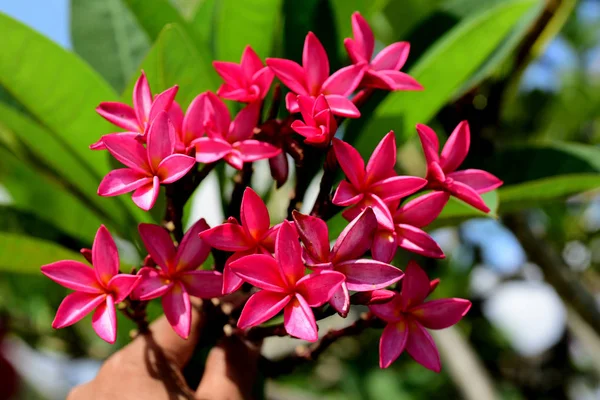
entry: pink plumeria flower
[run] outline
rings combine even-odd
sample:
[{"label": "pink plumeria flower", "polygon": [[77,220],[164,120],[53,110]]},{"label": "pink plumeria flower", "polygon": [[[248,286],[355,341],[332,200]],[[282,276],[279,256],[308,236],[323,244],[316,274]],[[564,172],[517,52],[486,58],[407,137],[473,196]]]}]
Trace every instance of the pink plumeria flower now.
[{"label": "pink plumeria flower", "polygon": [[267,207],[259,196],[248,186],[243,195],[240,212],[241,226],[233,217],[228,222],[202,232],[199,236],[211,246],[217,249],[234,253],[226,263],[224,270],[223,292],[226,294],[231,293],[239,289],[243,282],[230,268],[231,262],[244,256],[252,254],[270,254],[274,253],[275,239],[280,225],[270,227],[270,219]]},{"label": "pink plumeria flower", "polygon": [[487,213],[490,209],[479,195],[493,190],[504,184],[501,180],[488,172],[477,169],[456,170],[466,157],[470,146],[470,129],[467,121],[461,121],[454,130],[444,146],[440,157],[439,152],[439,141],[434,131],[426,125],[418,124],[416,128],[422,144],[427,164],[427,172],[428,188],[447,192],[475,208]]},{"label": "pink plumeria flower", "polygon": [[444,253],[434,239],[421,229],[435,220],[439,216],[450,196],[444,192],[431,192],[408,202],[396,210],[398,202],[393,203],[390,207],[393,213],[394,230],[390,230],[383,227],[375,234],[371,251],[374,259],[389,263],[393,258],[398,247],[423,256],[433,258],[445,258]]},{"label": "pink plumeria flower", "polygon": [[193,143],[196,148],[196,161],[203,163],[211,163],[223,159],[234,168],[241,170],[245,162],[251,162],[276,156],[280,153],[280,149],[268,143],[251,139],[258,122],[260,109],[260,102],[251,103],[239,112],[232,122],[231,116],[225,104],[214,93],[207,93],[212,105],[214,113],[205,125],[208,137],[197,138]]},{"label": "pink plumeria flower", "polygon": [[357,150],[347,143],[335,138],[333,140],[333,146],[337,160],[346,176],[347,180],[342,181],[336,190],[332,200],[334,204],[341,206],[353,206],[350,210],[346,210],[344,215],[348,220],[352,220],[366,207],[372,207],[379,223],[384,225],[393,230],[392,217],[385,202],[394,201],[414,193],[426,185],[427,181],[419,177],[405,176],[397,176],[394,170],[396,162],[396,148],[394,132],[390,131],[381,141],[373,152],[366,167],[362,158]]},{"label": "pink plumeria flower", "polygon": [[149,129],[146,148],[135,139],[114,136],[105,138],[104,142],[109,152],[119,161],[124,164],[127,168],[116,169],[108,173],[99,185],[98,192],[99,196],[115,196],[133,191],[132,199],[137,206],[146,211],[152,208],[156,201],[159,191],[160,184],[170,184],[182,178],[195,164],[194,158],[181,154],[174,154],[176,139],[176,134],[173,126],[170,122],[167,113],[163,111],[156,116]]},{"label": "pink plumeria flower", "polygon": [[320,95],[315,99],[311,97],[299,95],[297,100],[302,117],[304,121],[296,120],[292,122],[291,127],[294,131],[306,138],[304,143],[321,146],[328,146],[337,129],[337,124],[334,116],[324,95]]},{"label": "pink plumeria flower", "polygon": [[302,260],[302,252],[298,238],[298,234],[292,224],[288,221],[284,221],[277,235],[275,250],[275,259],[270,255],[258,254],[245,256],[231,263],[231,269],[245,281],[261,289],[250,297],[244,307],[237,324],[240,329],[246,329],[260,324],[272,318],[282,310],[284,311],[284,327],[289,335],[309,341],[316,341],[318,337],[316,321],[311,308],[320,306],[327,302],[345,280],[344,274],[335,271],[325,270],[304,276],[305,266]]},{"label": "pink plumeria flower", "polygon": [[151,224],[140,224],[138,229],[143,242],[150,255],[159,268],[144,267],[137,274],[143,278],[135,289],[132,296],[141,300],[149,300],[161,297],[162,306],[167,319],[177,334],[183,338],[187,338],[190,332],[191,322],[191,313],[190,296],[202,298],[213,298],[222,296],[222,274],[216,271],[196,270],[207,258],[211,247],[199,237],[199,233],[209,228],[203,218],[194,224],[186,233],[176,249],[168,232],[160,226]]},{"label": "pink plumeria flower", "polygon": [[268,92],[274,76],[270,68],[264,66],[261,60],[251,47],[247,45],[242,55],[240,64],[222,61],[214,61],[213,65],[219,75],[223,78],[225,82],[217,91],[217,95],[225,99],[246,103],[250,103],[264,99]]},{"label": "pink plumeria flower", "polygon": [[103,102],[95,109],[100,115],[110,122],[127,131],[105,135],[97,142],[89,146],[93,150],[99,150],[106,149],[104,142],[104,138],[111,136],[135,138],[140,139],[143,144],[147,130],[151,122],[162,111],[168,112],[171,120],[177,132],[181,131],[180,130],[183,118],[183,113],[180,106],[174,100],[178,90],[178,86],[172,87],[153,97],[150,87],[143,70],[133,89],[133,101],[134,107],[118,102]]},{"label": "pink plumeria flower", "polygon": [[438,282],[430,282],[425,272],[414,262],[410,262],[405,272],[401,293],[397,293],[391,301],[383,304],[369,306],[371,312],[381,319],[387,322],[380,340],[380,368],[387,368],[405,349],[413,359],[428,369],[439,372],[441,368],[439,354],[433,339],[425,328],[437,330],[446,328],[458,323],[471,307],[471,302],[464,299],[454,298],[435,300],[424,302],[426,298],[436,286]]},{"label": "pink plumeria flower", "polygon": [[115,243],[108,230],[103,225],[97,230],[92,249],[92,259],[93,269],[78,261],[65,260],[52,263],[41,267],[42,273],[59,284],[76,292],[67,295],[59,307],[51,327],[57,329],[69,326],[79,321],[95,309],[92,319],[92,327],[101,339],[112,344],[116,341],[117,325],[115,304],[124,301],[141,279],[140,277],[128,274],[119,274],[119,256]]},{"label": "pink plumeria flower", "polygon": [[305,260],[308,267],[319,271],[328,270],[337,271],[345,275],[345,280],[332,296],[328,303],[343,317],[347,316],[350,306],[350,300],[349,291],[365,292],[386,287],[400,280],[403,275],[402,271],[388,264],[368,259],[360,259],[368,250],[378,225],[376,218],[371,208],[367,208],[342,231],[331,250],[329,244],[328,228],[325,222],[318,218],[294,212],[293,217],[301,239],[306,249]]},{"label": "pink plumeria flower", "polygon": [[301,110],[296,99],[297,95],[310,96],[316,99],[321,93],[325,96],[332,111],[335,115],[352,118],[360,117],[360,112],[348,97],[355,91],[363,76],[363,66],[355,65],[342,68],[330,76],[329,60],[323,45],[313,33],[309,32],[306,37],[303,52],[302,66],[291,60],[272,58],[267,58],[266,62],[276,75],[293,93],[288,93],[286,97],[286,106],[291,113],[296,113]]},{"label": "pink plumeria flower", "polygon": [[365,70],[361,86],[395,91],[400,90],[422,90],[423,88],[414,78],[407,74],[399,71],[404,65],[409,55],[410,47],[409,42],[396,42],[386,47],[372,59],[375,46],[375,39],[372,31],[369,25],[359,12],[355,12],[352,16],[352,27],[354,39],[348,38],[344,39],[344,44],[353,64],[363,66]]},{"label": "pink plumeria flower", "polygon": [[213,103],[210,98],[209,92],[204,92],[194,98],[186,112],[182,124],[182,128],[179,132],[178,141],[175,148],[180,152],[188,153],[195,147],[193,142],[205,135],[207,124],[210,124],[210,119],[214,117],[214,112]]}]

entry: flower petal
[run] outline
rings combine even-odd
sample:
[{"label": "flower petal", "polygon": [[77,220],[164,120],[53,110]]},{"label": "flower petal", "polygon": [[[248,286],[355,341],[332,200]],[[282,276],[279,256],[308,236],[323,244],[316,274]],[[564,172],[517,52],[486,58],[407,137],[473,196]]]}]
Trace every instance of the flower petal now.
[{"label": "flower petal", "polygon": [[396,253],[398,247],[395,232],[383,229],[376,231],[374,236],[371,251],[373,259],[381,262],[388,263],[392,261]]},{"label": "flower petal", "polygon": [[402,285],[401,297],[402,301],[402,310],[406,311],[422,303],[429,294],[430,292],[430,282],[428,277],[424,270],[414,261],[410,261],[405,271],[405,274]]},{"label": "flower petal", "polygon": [[407,224],[397,224],[396,227],[397,243],[399,247],[411,252],[431,258],[444,258],[445,256],[442,250],[434,239],[421,229]]},{"label": "flower petal", "polygon": [[345,276],[340,272],[325,270],[321,270],[305,276],[296,283],[296,292],[301,294],[305,299],[307,303],[310,307],[318,307],[326,303],[333,295],[345,280]]},{"label": "flower petal", "polygon": [[427,180],[419,177],[407,176],[394,176],[383,180],[382,180],[371,186],[371,192],[381,198],[384,202],[388,202],[400,199],[408,196],[418,191],[427,185]]},{"label": "flower petal", "polygon": [[273,292],[277,292],[282,293],[287,292],[288,286],[284,281],[281,275],[279,266],[274,258],[271,255],[257,254],[242,257],[230,263],[229,265],[232,271],[245,281],[259,288]]},{"label": "flower petal", "polygon": [[391,131],[385,135],[379,143],[373,152],[366,167],[367,182],[373,183],[389,177],[393,174],[396,163],[396,152],[397,154],[395,136],[394,131]]},{"label": "flower petal", "polygon": [[298,233],[293,225],[288,221],[284,221],[281,226],[277,235],[275,246],[275,257],[283,278],[288,282],[290,286],[294,286],[298,280],[304,276],[305,268],[302,258],[302,251],[300,246]]},{"label": "flower petal", "polygon": [[133,108],[128,105],[118,102],[102,102],[96,109],[97,113],[110,122],[128,131],[142,132],[144,127],[139,124],[136,115],[136,113]]},{"label": "flower petal", "polygon": [[329,262],[330,247],[328,235],[328,229],[326,223],[319,218],[293,211],[293,217],[297,230],[306,250],[309,254],[313,261]]},{"label": "flower petal", "polygon": [[364,162],[358,151],[349,144],[338,139],[334,138],[333,141],[333,146],[337,161],[346,176],[355,188],[360,188],[365,178],[365,169]]},{"label": "flower petal", "polygon": [[358,109],[351,100],[344,96],[336,94],[326,94],[325,97],[330,107],[332,113],[339,116],[349,118],[359,118],[361,114]]},{"label": "flower petal", "polygon": [[92,317],[92,326],[94,330],[100,338],[109,343],[112,344],[116,341],[117,327],[117,322],[114,301],[112,295],[106,296],[106,300],[97,307]]},{"label": "flower petal", "polygon": [[378,78],[385,83],[389,90],[400,91],[400,90],[409,91],[419,91],[425,89],[415,78],[403,72],[386,70],[384,71],[367,71],[365,74],[365,80],[366,80],[370,83],[375,83]]},{"label": "flower petal", "polygon": [[212,271],[196,270],[198,271],[188,271],[180,274],[179,278],[187,291],[191,296],[202,298],[222,297],[223,280],[223,276],[220,272]]},{"label": "flower petal", "polygon": [[409,319],[408,324],[408,338],[406,342],[406,350],[416,362],[435,372],[440,372],[441,368],[441,364],[438,351],[434,341],[430,334],[417,322]]},{"label": "flower petal", "polygon": [[176,134],[173,126],[168,117],[167,112],[161,111],[152,122],[149,129],[147,137],[147,147],[148,159],[154,171],[157,171],[160,162],[172,154],[173,154],[176,140]]},{"label": "flower petal", "polygon": [[142,278],[142,277],[138,275],[122,274],[118,274],[111,279],[108,284],[108,288],[112,294],[114,303],[119,303],[123,301],[131,293]]},{"label": "flower petal", "polygon": [[373,54],[375,42],[375,39],[372,31],[369,25],[362,15],[358,12],[354,12],[352,15],[352,28],[356,51],[360,57],[358,60],[352,60],[356,63],[358,61],[364,61],[369,62]]},{"label": "flower petal", "polygon": [[173,154],[168,156],[159,163],[157,167],[156,174],[159,178],[161,183],[166,184],[172,183],[180,179],[188,173],[193,168],[197,161],[192,157],[181,154]]},{"label": "flower petal", "polygon": [[370,207],[372,208],[381,229],[393,230],[394,228],[392,216],[388,205],[381,200],[377,195],[366,195],[357,205],[342,212],[343,217],[350,221],[357,217],[365,208]]},{"label": "flower petal", "polygon": [[211,246],[217,249],[227,251],[242,251],[247,250],[255,246],[255,243],[248,237],[245,229],[240,225],[230,223],[226,223],[201,232],[199,236]]},{"label": "flower petal", "polygon": [[165,315],[168,321],[178,335],[186,340],[189,335],[191,327],[191,306],[189,296],[182,283],[176,282],[170,290],[162,296],[162,304]]},{"label": "flower petal", "polygon": [[379,318],[387,322],[398,322],[403,319],[402,308],[402,298],[400,294],[397,293],[387,302],[380,304],[369,305],[369,308],[372,313]]},{"label": "flower petal", "polygon": [[115,196],[133,191],[152,182],[152,178],[135,170],[128,168],[121,168],[109,172],[102,180],[98,188],[98,195],[103,196]]},{"label": "flower petal", "polygon": [[439,140],[435,132],[429,127],[425,125],[421,124],[417,124],[416,127],[423,149],[425,157],[427,164],[435,163],[439,163]]},{"label": "flower petal", "polygon": [[195,269],[201,265],[206,260],[211,249],[210,245],[205,241],[200,238],[200,233],[209,229],[208,225],[204,219],[200,219],[190,227],[179,244],[175,261],[175,269],[178,271]]},{"label": "flower petal", "polygon": [[[321,93],[328,95],[339,95],[345,97],[349,96],[353,93],[360,83],[363,77],[364,69],[362,65],[351,65],[340,69],[331,75],[323,84],[321,91]],[[329,97],[327,97],[328,101]]]},{"label": "flower petal", "polygon": [[470,129],[467,121],[461,121],[454,130],[448,139],[442,151],[440,159],[440,164],[443,170],[446,174],[455,171],[462,163],[467,155],[470,145]]},{"label": "flower petal", "polygon": [[260,58],[250,45],[249,45],[244,48],[242,55],[240,64],[242,69],[245,76],[250,77],[263,68],[263,64]]},{"label": "flower petal", "polygon": [[[90,145],[89,148],[92,150],[107,150],[105,143],[104,145],[104,140],[109,137],[113,137],[132,139],[136,140],[142,136],[140,133],[136,132],[126,131],[128,132],[120,132],[112,133],[104,135],[96,142]],[[145,151],[143,159],[145,160]]]},{"label": "flower petal", "polygon": [[80,262],[68,260],[64,260],[41,266],[41,272],[49,278],[64,287],[80,292],[96,294],[103,293],[102,286],[98,283],[96,275],[93,269]]},{"label": "flower petal", "polygon": [[302,59],[306,82],[308,90],[311,95],[317,95],[321,88],[321,87],[329,75],[329,62],[327,54],[323,46],[317,37],[310,31],[305,38]]},{"label": "flower petal", "polygon": [[241,65],[233,62],[221,61],[213,61],[213,66],[215,70],[225,81],[231,85],[239,88],[245,86],[246,82],[245,82],[243,70]]},{"label": "flower petal", "polygon": [[356,259],[364,255],[370,246],[375,232],[378,226],[376,216],[371,208],[366,208],[360,215],[347,225],[338,237],[332,251],[332,263],[338,263],[343,261]]},{"label": "flower petal", "polygon": [[134,108],[138,121],[145,122],[149,115],[152,104],[152,93],[145,74],[143,70],[141,74],[136,82],[133,91],[133,102]]},{"label": "flower petal", "polygon": [[151,209],[154,205],[158,196],[160,189],[160,184],[158,176],[154,176],[152,182],[140,187],[133,192],[132,196],[132,200],[137,206],[143,210],[147,211]]},{"label": "flower petal", "polygon": [[283,151],[281,149],[269,143],[264,142],[252,139],[235,143],[234,148],[240,152],[241,159],[245,162],[251,162],[259,160],[273,157],[281,153]]},{"label": "flower petal", "polygon": [[112,277],[118,274],[119,270],[119,256],[115,242],[109,232],[104,225],[101,225],[98,230],[95,237],[92,248],[92,259],[98,282],[102,282],[106,286]]},{"label": "flower petal", "polygon": [[120,162],[126,166],[139,172],[147,174],[151,170],[147,160],[147,153],[145,148],[136,138],[129,135],[107,135],[103,136],[102,140],[108,151]]},{"label": "flower petal", "polygon": [[284,59],[272,58],[267,58],[266,63],[273,72],[277,78],[293,92],[297,94],[305,95],[309,95],[307,89],[304,70],[300,65],[293,61]]},{"label": "flower petal", "polygon": [[332,199],[333,204],[343,206],[347,206],[354,205],[362,200],[364,195],[356,190],[356,189],[352,184],[345,180],[342,180],[336,190]]},{"label": "flower petal", "polygon": [[412,316],[418,320],[422,325],[430,329],[444,329],[456,324],[464,317],[471,307],[471,302],[467,300],[458,298],[450,298],[446,299],[442,299],[426,302],[416,306],[409,310]]},{"label": "flower petal", "polygon": [[318,339],[318,334],[317,327],[314,315],[311,309],[304,298],[299,294],[296,295],[284,308],[284,326],[288,334],[294,337],[313,342]]},{"label": "flower petal", "polygon": [[338,289],[334,292],[329,301],[329,304],[337,311],[339,315],[345,318],[348,314],[350,307],[350,299],[348,289],[345,283],[342,283]]},{"label": "flower petal", "polygon": [[447,185],[447,189],[452,195],[475,208],[489,214],[490,210],[489,208],[485,203],[479,193],[475,190],[463,183],[454,180],[451,184]]},{"label": "flower petal", "polygon": [[366,259],[346,261],[335,266],[335,270],[343,273],[346,277],[346,282],[348,290],[357,291],[370,291],[384,288],[400,280],[404,275],[401,270],[388,264],[382,262]]},{"label": "flower petal", "polygon": [[380,354],[380,368],[388,368],[400,355],[404,350],[406,346],[409,333],[406,321],[404,319],[397,322],[387,324],[382,333],[380,340],[379,350]]},{"label": "flower petal", "polygon": [[281,188],[287,180],[289,173],[289,167],[288,160],[287,156],[285,152],[282,152],[277,155],[269,158],[269,163],[271,175],[276,182],[277,189]]},{"label": "flower petal", "polygon": [[245,107],[240,111],[239,111],[229,128],[229,132],[226,138],[228,142],[232,143],[249,139],[253,136],[253,132],[258,123],[261,104],[262,103],[257,101],[250,104]]},{"label": "flower petal", "polygon": [[394,222],[411,225],[420,228],[430,224],[437,218],[447,203],[449,198],[449,194],[441,191],[435,191],[418,197],[406,203],[397,210],[394,215]]},{"label": "flower petal", "polygon": [[247,187],[244,192],[242,200],[240,216],[243,226],[254,239],[258,242],[268,230],[270,226],[270,217],[266,206],[260,197],[249,187]]},{"label": "flower petal", "polygon": [[207,127],[207,132],[210,137],[215,137],[224,138],[228,133],[231,121],[231,115],[226,105],[218,96],[211,92],[206,92],[209,101],[213,111],[209,114],[210,118],[206,121]]},{"label": "flower petal", "polygon": [[133,298],[145,301],[160,297],[162,296],[172,288],[173,282],[166,277],[168,276],[154,268],[144,267],[138,272],[138,276],[141,276],[140,282],[135,287],[132,293]]},{"label": "flower petal", "polygon": [[156,95],[153,101],[148,118],[148,122],[152,123],[158,115],[162,112],[167,112],[172,106],[175,97],[178,91],[178,86],[176,85]]},{"label": "flower petal", "polygon": [[229,294],[234,292],[238,290],[243,285],[244,281],[237,275],[231,269],[229,264],[237,259],[250,254],[244,252],[237,252],[229,258],[226,262],[223,272],[223,281],[222,294]]},{"label": "flower petal", "polygon": [[185,146],[190,146],[192,141],[201,137],[205,134],[205,122],[209,119],[212,108],[206,93],[203,93],[194,98],[187,110],[183,122],[181,138]]},{"label": "flower petal", "polygon": [[72,325],[80,320],[105,301],[106,294],[94,294],[79,292],[75,292],[66,296],[59,306],[54,320],[51,326],[55,329],[60,329]]},{"label": "flower petal", "polygon": [[170,235],[162,226],[151,224],[141,223],[138,227],[139,234],[148,252],[156,264],[166,273],[174,271],[175,267],[176,250]]},{"label": "flower petal", "polygon": [[268,291],[259,291],[251,296],[245,304],[237,323],[237,326],[241,329],[246,329],[260,324],[270,319],[279,313],[290,301],[291,295],[283,293],[276,293]]},{"label": "flower petal", "polygon": [[398,71],[405,64],[409,54],[410,48],[410,44],[407,42],[396,42],[386,47],[375,56],[371,63],[372,67],[376,70],[389,70]]},{"label": "flower petal", "polygon": [[273,71],[270,68],[266,67],[255,73],[252,80],[254,84],[258,86],[259,90],[258,98],[263,100],[268,93],[274,77]]},{"label": "flower petal", "polygon": [[456,171],[449,174],[447,176],[470,187],[480,194],[488,192],[497,188],[503,184],[501,180],[487,171],[476,169],[468,169],[466,170]]},{"label": "flower petal", "polygon": [[220,160],[233,150],[231,144],[222,139],[204,137],[193,141],[196,149],[196,161],[203,163],[211,163]]}]

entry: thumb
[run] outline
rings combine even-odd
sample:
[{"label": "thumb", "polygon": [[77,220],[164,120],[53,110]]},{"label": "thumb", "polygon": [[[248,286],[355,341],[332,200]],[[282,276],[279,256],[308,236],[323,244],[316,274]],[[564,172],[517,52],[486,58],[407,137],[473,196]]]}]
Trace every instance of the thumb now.
[{"label": "thumb", "polygon": [[252,395],[252,390],[257,374],[257,366],[260,355],[260,347],[243,341],[237,336],[223,338],[210,352],[207,359],[204,375],[196,392],[196,398],[200,399],[221,400],[235,400],[250,399]]}]

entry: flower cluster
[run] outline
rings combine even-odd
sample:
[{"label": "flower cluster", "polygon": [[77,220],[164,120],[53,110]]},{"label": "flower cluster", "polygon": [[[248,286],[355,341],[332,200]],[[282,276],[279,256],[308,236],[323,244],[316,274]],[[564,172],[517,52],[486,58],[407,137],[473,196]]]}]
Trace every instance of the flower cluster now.
[{"label": "flower cluster", "polygon": [[[75,323],[93,310],[92,327],[103,340],[114,343],[117,332],[115,304],[122,303],[125,311],[160,297],[166,318],[180,337],[187,338],[191,327],[191,296],[209,299],[238,294],[244,299],[238,313],[231,314],[241,334],[283,313],[282,329],[291,336],[310,341],[319,340],[318,319],[329,310],[347,318],[352,304],[369,305],[369,319],[386,321],[380,343],[380,366],[386,368],[405,350],[423,366],[439,372],[440,363],[435,344],[426,329],[443,329],[456,323],[467,313],[471,302],[457,298],[423,302],[437,284],[412,260],[404,271],[390,264],[399,248],[424,257],[444,258],[442,249],[423,229],[437,218],[451,196],[485,212],[489,210],[480,195],[503,184],[499,179],[484,171],[469,169],[457,171],[469,151],[470,135],[467,121],[459,123],[439,155],[438,135],[425,125],[417,125],[427,165],[426,177],[402,176],[396,172],[397,149],[393,130],[385,135],[366,163],[353,145],[335,137],[338,126],[347,118],[360,118],[359,101],[375,90],[423,90],[415,79],[400,71],[409,56],[409,43],[393,43],[374,56],[375,38],[368,24],[358,12],[352,16],[353,37],[343,41],[352,64],[332,73],[326,51],[313,32],[306,36],[301,65],[286,59],[267,58],[264,63],[249,46],[244,50],[240,63],[215,61],[213,66],[224,81],[216,93],[200,93],[184,112],[176,101],[177,85],[154,97],[143,71],[133,90],[133,106],[114,102],[101,103],[96,112],[125,131],[107,134],[90,148],[107,151],[124,166],[108,173],[97,188],[100,196],[113,196],[133,192],[132,199],[143,211],[154,207],[162,185],[168,186],[167,201],[174,208],[173,196],[190,197],[189,188],[177,182],[188,176],[194,190],[203,176],[201,170],[222,161],[240,171],[241,189],[234,217],[212,228],[201,218],[184,233],[173,230],[179,221],[167,218],[163,225],[139,224],[139,234],[148,254],[142,266],[128,274],[119,272],[119,257],[115,243],[105,226],[99,228],[91,250],[81,251],[94,268],[77,261],[61,261],[41,267],[43,274],[72,291],[61,303],[52,326],[58,329]],[[267,207],[259,195],[244,180],[242,171],[254,161],[268,159],[279,188],[288,176],[287,154],[296,159],[298,176],[303,167],[302,155],[308,149],[326,160],[319,198],[323,200],[309,215],[291,209],[288,219],[273,225]],[[289,89],[284,101],[291,117],[276,119],[276,110],[265,120],[262,114],[265,104],[277,109],[279,90],[271,90],[275,77]],[[326,222],[335,212],[336,205],[348,223],[338,237],[332,239]],[[233,119],[224,100],[245,104]],[[338,164],[345,177],[334,190],[332,183]],[[206,265],[212,250],[214,265]],[[329,213],[318,211],[329,206]]]}]

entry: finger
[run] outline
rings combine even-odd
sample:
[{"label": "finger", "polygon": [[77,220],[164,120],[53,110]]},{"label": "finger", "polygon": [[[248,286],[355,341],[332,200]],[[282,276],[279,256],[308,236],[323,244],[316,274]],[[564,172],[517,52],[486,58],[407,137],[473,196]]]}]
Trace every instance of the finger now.
[{"label": "finger", "polygon": [[204,375],[196,392],[197,399],[222,400],[220,399],[237,400],[248,399],[252,397],[252,389],[257,373],[257,366],[260,354],[260,348],[244,342],[237,336],[223,338],[210,352],[207,359]]}]

